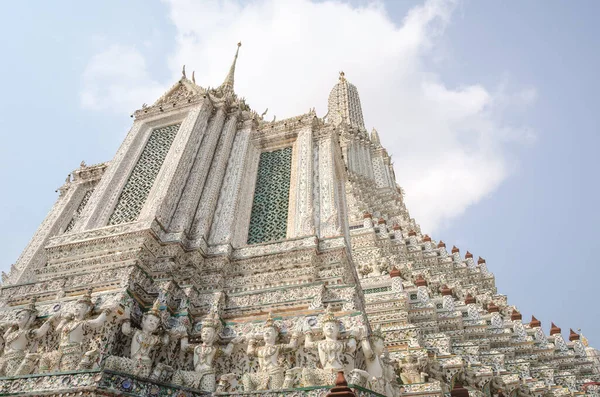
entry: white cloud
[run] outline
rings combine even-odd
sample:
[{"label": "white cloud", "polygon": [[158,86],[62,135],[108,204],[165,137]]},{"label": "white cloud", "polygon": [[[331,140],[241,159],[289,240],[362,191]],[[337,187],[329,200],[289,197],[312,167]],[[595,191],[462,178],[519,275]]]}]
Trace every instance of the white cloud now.
[{"label": "white cloud", "polygon": [[[217,86],[224,79],[239,39],[243,42],[236,72],[236,90],[259,113],[269,107],[269,118],[276,114],[279,119],[300,114],[315,106],[322,117],[326,112],[326,100],[340,70],[344,70],[348,79],[358,87],[368,128],[377,127],[384,145],[393,156],[397,176],[406,193],[409,210],[426,231],[432,232],[496,189],[512,170],[507,163],[507,142],[531,142],[534,136],[530,130],[504,123],[513,101],[521,108],[535,100],[535,90],[531,88],[515,93],[508,92],[504,86],[495,91],[473,82],[460,87],[450,87],[443,83],[443,76],[429,71],[425,65],[429,59],[440,63],[437,39],[450,21],[455,4],[448,0],[432,0],[410,10],[401,23],[395,24],[379,2],[357,7],[337,1],[311,2],[307,0],[258,0],[243,4],[233,1],[173,1],[168,1],[170,17],[177,30],[176,45],[168,61],[174,79],[162,85],[168,86],[178,78],[182,63],[190,70],[196,69],[196,81],[202,86]],[[92,59],[84,77],[87,89],[82,99],[85,106],[122,110],[123,105],[138,107],[141,102],[153,102],[162,92],[155,93],[160,86],[146,72],[144,60],[138,52],[118,47],[112,48]],[[109,64],[119,58],[119,65],[127,64],[131,72],[115,69]]]},{"label": "white cloud", "polygon": [[135,48],[118,45],[111,45],[104,51],[95,55],[89,62],[83,74],[81,95],[80,100],[83,107],[96,110],[108,110],[121,113],[130,112],[141,107],[143,101],[152,101],[160,96],[164,91],[166,87],[153,80],[148,71],[144,57]]}]

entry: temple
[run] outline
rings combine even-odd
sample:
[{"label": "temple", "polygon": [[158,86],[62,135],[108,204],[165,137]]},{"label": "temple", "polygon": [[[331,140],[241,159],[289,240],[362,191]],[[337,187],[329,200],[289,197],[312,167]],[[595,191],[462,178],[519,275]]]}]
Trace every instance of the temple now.
[{"label": "temple", "polygon": [[0,394],[26,396],[325,396],[343,374],[335,392],[359,396],[532,396],[598,395],[599,355],[578,331],[564,332],[557,325],[523,320],[518,308],[498,291],[486,261],[425,234],[409,214],[389,156],[376,129],[366,130],[358,90],[342,72],[329,94],[327,115],[319,117],[314,110],[288,119],[268,121],[235,92],[235,70],[240,43],[222,85],[204,89],[182,71],[182,77],[162,97],[134,112],[132,127],[111,162],[78,166],[60,187],[56,203],[8,274],[3,273],[0,300],[2,346],[0,358]]}]

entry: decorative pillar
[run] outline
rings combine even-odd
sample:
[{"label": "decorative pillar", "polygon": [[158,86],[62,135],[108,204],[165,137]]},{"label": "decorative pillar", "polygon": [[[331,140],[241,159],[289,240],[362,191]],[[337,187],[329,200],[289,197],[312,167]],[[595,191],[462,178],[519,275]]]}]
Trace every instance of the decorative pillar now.
[{"label": "decorative pillar", "polygon": [[452,295],[452,289],[448,288],[445,284],[441,289],[442,299],[443,308],[449,311],[453,311],[455,310],[454,299]]},{"label": "decorative pillar", "polygon": [[491,315],[491,326],[494,328],[503,328],[503,321],[501,316],[500,315],[499,311],[499,307],[492,302],[488,305],[488,311]]},{"label": "decorative pillar", "polygon": [[227,115],[227,119],[219,140],[202,194],[194,218],[190,233],[190,237],[196,240],[200,239],[206,241],[212,223],[214,210],[217,205],[217,201],[227,166],[231,148],[236,134],[238,114],[238,109],[234,109]]},{"label": "decorative pillar", "polygon": [[319,152],[318,161],[320,204],[319,238],[324,238],[338,236],[342,234],[339,218],[339,210],[336,184],[337,182],[335,167],[334,137],[335,131],[327,131],[319,138],[318,145]]},{"label": "decorative pillar", "polygon": [[467,294],[466,298],[465,299],[465,305],[467,305],[467,310],[468,318],[472,320],[478,320],[480,319],[480,315],[479,310],[476,304],[476,300],[471,294]]},{"label": "decorative pillar", "polygon": [[235,230],[237,226],[236,221],[240,199],[239,193],[243,182],[242,180],[248,159],[248,151],[251,132],[254,126],[254,120],[246,120],[237,135],[228,162],[224,180],[220,191],[218,204],[214,214],[212,226],[209,239],[211,244],[226,244],[231,243]]},{"label": "decorative pillar", "polygon": [[373,226],[372,215],[369,213],[365,213],[363,216],[363,227],[366,228],[372,228]]},{"label": "decorative pillar", "polygon": [[473,254],[471,254],[468,250],[465,255],[465,257],[466,263],[468,268],[472,270],[476,269],[476,267],[475,263],[473,259]]},{"label": "decorative pillar", "polygon": [[448,257],[448,253],[446,249],[446,245],[441,239],[437,246],[440,258],[446,258]]},{"label": "decorative pillar", "polygon": [[394,266],[390,272],[390,278],[392,279],[392,283],[391,288],[392,288],[392,292],[397,293],[403,292],[403,284],[402,282],[403,280],[401,276],[401,272],[395,267]]},{"label": "decorative pillar", "polygon": [[194,214],[202,193],[207,176],[211,166],[215,149],[223,128],[226,114],[225,107],[221,105],[211,120],[203,141],[194,160],[188,179],[172,220],[169,227],[169,231],[173,233],[179,233],[190,230],[189,229],[193,220]]},{"label": "decorative pillar", "polygon": [[291,199],[288,220],[288,238],[315,235],[313,200],[313,138],[312,129],[309,127],[299,132],[294,149],[294,164],[292,164],[292,184]]},{"label": "decorative pillar", "polygon": [[423,275],[419,275],[415,281],[415,285],[417,286],[417,298],[420,302],[424,303],[428,303],[429,301],[429,294],[427,286],[428,285],[426,280],[421,276]]}]

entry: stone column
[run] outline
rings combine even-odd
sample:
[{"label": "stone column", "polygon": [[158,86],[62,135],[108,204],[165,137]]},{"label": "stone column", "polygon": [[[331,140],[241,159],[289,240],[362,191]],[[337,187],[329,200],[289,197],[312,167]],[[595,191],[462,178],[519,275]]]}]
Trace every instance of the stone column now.
[{"label": "stone column", "polygon": [[190,234],[191,238],[196,239],[200,238],[206,240],[213,218],[212,216],[218,200],[220,190],[230,154],[231,148],[236,134],[238,115],[239,111],[236,109],[228,114],[226,123],[220,138],[210,169],[207,180],[196,211]]},{"label": "stone column", "polygon": [[319,238],[338,236],[342,235],[341,226],[339,220],[339,213],[338,202],[336,192],[336,183],[334,149],[334,132],[327,130],[319,139],[318,143],[319,157],[318,169],[319,175],[320,206]]},{"label": "stone column", "polygon": [[290,195],[291,199],[288,218],[289,219],[287,234],[289,238],[313,235],[315,234],[313,211],[312,183],[313,177],[313,139],[312,128],[309,127],[299,132],[295,145],[292,167],[292,179]]},{"label": "stone column", "polygon": [[238,132],[232,149],[223,184],[221,188],[217,207],[213,218],[209,241],[212,244],[224,244],[231,243],[236,227],[238,226],[236,217],[239,213],[238,209],[240,200],[240,192],[243,182],[244,172],[248,162],[248,151],[251,132],[254,126],[254,120],[248,120],[243,123],[241,131]]},{"label": "stone column", "polygon": [[212,119],[205,135],[206,136],[198,151],[188,178],[185,188],[179,202],[173,218],[169,227],[169,231],[175,233],[181,233],[189,230],[210,168],[212,163],[214,153],[224,124],[226,112],[224,106],[220,106],[216,114]]}]

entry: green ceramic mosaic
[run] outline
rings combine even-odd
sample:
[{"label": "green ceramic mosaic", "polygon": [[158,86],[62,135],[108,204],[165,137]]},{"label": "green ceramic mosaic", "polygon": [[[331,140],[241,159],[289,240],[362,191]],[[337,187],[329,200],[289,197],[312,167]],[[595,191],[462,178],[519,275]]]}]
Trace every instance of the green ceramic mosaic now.
[{"label": "green ceramic mosaic", "polygon": [[289,200],[292,148],[290,147],[274,151],[261,153],[258,170],[248,237],[248,244],[254,244],[285,239],[286,235]]},{"label": "green ceramic mosaic", "polygon": [[109,221],[109,225],[112,225],[135,221],[138,217],[157,176],[178,131],[181,124],[177,124],[159,128],[153,130],[139,159],[122,191],[114,211]]}]

